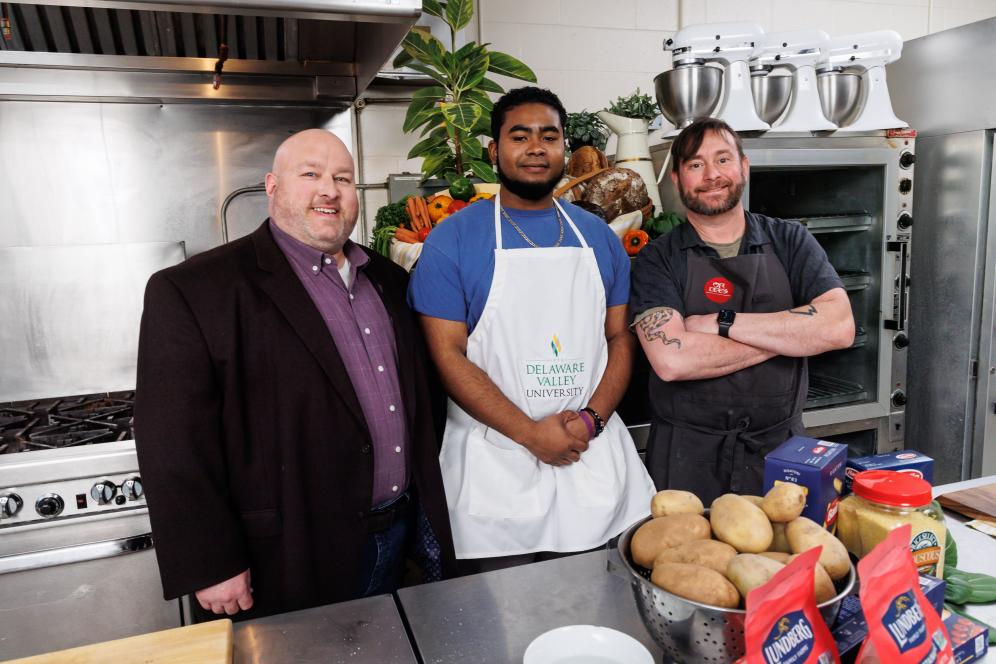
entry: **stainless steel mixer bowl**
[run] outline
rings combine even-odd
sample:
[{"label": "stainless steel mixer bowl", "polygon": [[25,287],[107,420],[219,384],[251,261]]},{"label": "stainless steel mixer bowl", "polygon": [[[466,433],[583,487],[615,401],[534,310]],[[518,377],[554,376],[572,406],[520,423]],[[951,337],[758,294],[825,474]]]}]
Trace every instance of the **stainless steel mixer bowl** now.
[{"label": "stainless steel mixer bowl", "polygon": [[[649,572],[633,562],[629,553],[632,536],[651,517],[647,517],[633,524],[619,536],[616,548],[609,547],[609,569],[630,581],[639,613],[648,631],[664,652],[666,657],[683,664],[706,662],[729,663],[745,654],[744,636],[745,611],[741,609],[725,609],[695,602],[674,595],[652,584],[649,580]],[[853,591],[857,577],[853,563],[846,578],[836,583],[838,595],[818,606],[827,626],[833,625],[843,599]]]},{"label": "stainless steel mixer bowl", "polygon": [[665,118],[672,124],[682,129],[696,119],[709,116],[720,100],[722,89],[723,69],[701,65],[686,65],[659,74],[654,79],[657,103]]},{"label": "stainless steel mixer bowl", "polygon": [[828,72],[817,75],[819,94],[822,108],[825,116],[840,127],[844,127],[854,122],[862,109],[861,95],[860,76],[856,74],[836,72]]},{"label": "stainless steel mixer bowl", "polygon": [[793,80],[791,76],[770,74],[761,76],[751,76],[751,85],[755,108],[760,118],[768,124],[773,124],[784,112],[791,98]]}]

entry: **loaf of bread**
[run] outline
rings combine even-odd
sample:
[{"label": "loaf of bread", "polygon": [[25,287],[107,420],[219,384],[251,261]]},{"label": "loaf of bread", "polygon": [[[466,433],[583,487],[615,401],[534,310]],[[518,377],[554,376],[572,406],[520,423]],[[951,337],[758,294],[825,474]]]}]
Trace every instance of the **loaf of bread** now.
[{"label": "loaf of bread", "polygon": [[598,149],[592,146],[584,146],[573,152],[566,168],[567,175],[572,178],[578,177],[586,173],[609,167],[608,160],[605,154]]},{"label": "loaf of bread", "polygon": [[581,199],[599,206],[605,213],[606,219],[610,220],[627,213],[642,209],[651,202],[643,179],[634,171],[624,168],[610,168],[603,171],[584,183],[584,189]]}]

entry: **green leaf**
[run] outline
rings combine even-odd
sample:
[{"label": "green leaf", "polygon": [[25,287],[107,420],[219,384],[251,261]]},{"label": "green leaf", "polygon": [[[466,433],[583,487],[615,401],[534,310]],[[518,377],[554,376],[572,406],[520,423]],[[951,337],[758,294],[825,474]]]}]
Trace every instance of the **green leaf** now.
[{"label": "green leaf", "polygon": [[444,87],[448,87],[450,83],[445,76],[429,66],[417,62],[413,62],[408,66],[412,69],[431,77],[431,78]]},{"label": "green leaf", "polygon": [[424,122],[426,123],[420,133],[420,137],[424,137],[431,132],[440,129],[447,132],[447,126],[441,110],[437,107],[433,112]]},{"label": "green leaf", "polygon": [[467,102],[452,103],[442,102],[441,107],[442,111],[447,123],[451,124],[458,129],[469,131],[482,116],[482,109],[478,105]]},{"label": "green leaf", "polygon": [[501,52],[489,52],[490,59],[488,70],[494,73],[510,77],[535,83],[537,79],[533,71],[527,66],[516,58]]},{"label": "green leaf", "polygon": [[445,9],[446,3],[439,2],[436,0],[422,0],[422,10],[429,15],[444,19],[445,21]]},{"label": "green leaf", "polygon": [[473,14],[473,0],[450,0],[446,3],[445,10],[445,20],[454,31],[458,31],[467,26],[471,21]]},{"label": "green leaf", "polygon": [[406,66],[414,60],[414,59],[410,54],[403,50],[402,49],[393,61],[392,66],[395,68],[400,68]]},{"label": "green leaf", "polygon": [[475,88],[484,78],[488,70],[490,60],[490,56],[485,50],[471,58],[464,60],[466,64],[463,68],[465,73],[462,75],[457,87],[462,90],[469,90]]},{"label": "green leaf", "polygon": [[490,114],[493,108],[493,103],[489,97],[485,93],[475,89],[463,91],[461,98],[462,101],[468,101],[481,107],[483,112],[487,114]]},{"label": "green leaf", "polygon": [[413,99],[408,108],[403,125],[403,132],[407,133],[419,126],[425,121],[426,114],[434,110],[438,100],[434,98],[425,97]]},{"label": "green leaf", "polygon": [[429,179],[434,175],[440,175],[448,170],[454,170],[453,156],[449,154],[433,154],[423,160],[422,167],[422,172],[425,179]]},{"label": "green leaf", "polygon": [[445,53],[445,49],[439,40],[430,35],[426,36],[420,30],[411,30],[405,37],[401,44],[402,49],[414,59],[426,64],[430,64],[438,66],[441,64],[440,60],[441,56]]},{"label": "green leaf", "polygon": [[[492,80],[484,77],[477,87],[480,90],[486,92],[491,92],[499,94],[504,94],[505,90],[502,86]],[[490,68],[490,59],[493,53],[489,53],[489,70]]]},{"label": "green leaf", "polygon": [[469,166],[474,175],[486,182],[493,183],[497,181],[497,176],[491,164],[475,159],[471,159],[469,162]]},{"label": "green leaf", "polygon": [[445,100],[446,92],[445,88],[438,86],[431,86],[418,89],[412,96],[413,100],[427,99],[431,99],[434,101],[441,101]]},{"label": "green leaf", "polygon": [[446,138],[437,136],[430,135],[429,137],[417,143],[412,147],[407,156],[408,159],[411,159],[424,156],[432,150],[441,146],[446,146]]},{"label": "green leaf", "polygon": [[461,151],[462,149],[463,154],[473,157],[480,154],[481,148],[482,147],[480,141],[475,137],[473,137],[461,132],[460,137]]}]

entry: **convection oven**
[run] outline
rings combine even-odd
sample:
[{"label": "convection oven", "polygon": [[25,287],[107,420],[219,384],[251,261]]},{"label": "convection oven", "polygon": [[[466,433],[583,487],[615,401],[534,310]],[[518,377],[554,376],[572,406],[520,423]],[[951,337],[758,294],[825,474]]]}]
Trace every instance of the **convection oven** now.
[{"label": "convection oven", "polygon": [[[909,277],[913,168],[915,160],[913,132],[842,137],[761,137],[744,139],[744,148],[750,161],[750,175],[743,199],[748,210],[804,223],[825,250],[848,290],[856,325],[856,337],[852,347],[812,357],[809,362],[810,385],[803,420],[811,436],[850,444],[852,455],[903,448],[906,393],[907,316],[910,282]],[[650,417],[646,393],[649,367],[641,352],[621,414],[642,447]],[[668,177],[659,185],[664,208],[684,214],[684,208]],[[650,148],[656,170],[660,170],[671,141]]]}]

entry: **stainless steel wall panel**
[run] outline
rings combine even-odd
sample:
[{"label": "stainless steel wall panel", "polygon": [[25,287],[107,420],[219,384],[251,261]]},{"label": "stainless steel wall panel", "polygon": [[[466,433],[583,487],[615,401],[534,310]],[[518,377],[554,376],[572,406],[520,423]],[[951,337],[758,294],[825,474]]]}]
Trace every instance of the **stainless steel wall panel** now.
[{"label": "stainless steel wall panel", "polygon": [[905,43],[901,59],[888,66],[888,87],[895,112],[923,136],[996,127],[996,44],[996,18],[992,18],[928,35]]},{"label": "stainless steel wall panel", "polygon": [[996,168],[996,132],[987,132],[988,156],[988,174],[989,188],[988,193],[987,238],[980,313],[978,367],[979,378],[975,398],[976,403],[974,428],[970,449],[970,477],[978,477],[996,474],[996,338],[996,239]]},{"label": "stainless steel wall panel", "polygon": [[942,483],[968,478],[970,471],[970,444],[974,417],[976,384],[972,362],[978,361],[980,320],[979,302],[982,296],[988,211],[977,193],[984,186],[988,190],[991,163],[990,146],[986,132],[969,132],[917,139],[917,180],[914,194],[915,228],[913,243],[910,337],[908,366],[909,394],[906,426],[910,446],[946,463],[937,463],[934,481]]}]

